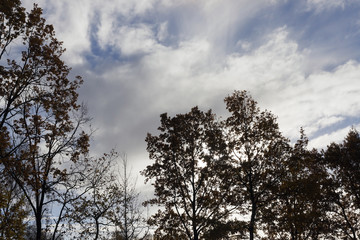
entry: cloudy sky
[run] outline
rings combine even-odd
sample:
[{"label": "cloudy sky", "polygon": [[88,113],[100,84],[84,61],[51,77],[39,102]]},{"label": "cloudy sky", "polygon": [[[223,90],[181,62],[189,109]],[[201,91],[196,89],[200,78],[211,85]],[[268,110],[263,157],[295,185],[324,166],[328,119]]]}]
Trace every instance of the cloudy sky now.
[{"label": "cloudy sky", "polygon": [[[35,0],[38,5],[44,9],[44,15],[48,22],[54,25],[58,39],[62,40],[67,50],[64,56],[66,63],[73,68],[72,74],[84,76],[85,82],[80,91],[80,99],[87,104],[95,131],[92,149],[95,153],[107,152],[113,148],[126,153],[136,173],[152,162],[147,157],[145,138],[147,132],[156,133],[161,113],[167,112],[171,115],[188,112],[190,108],[197,105],[204,110],[211,108],[219,115],[225,114],[223,98],[236,90],[248,90],[261,108],[270,110],[277,116],[280,127],[286,137],[295,140],[302,125],[311,141],[310,146],[321,148],[333,141],[341,141],[352,125],[360,130],[360,0],[76,0]],[[30,9],[34,0],[24,0],[25,7]]]}]

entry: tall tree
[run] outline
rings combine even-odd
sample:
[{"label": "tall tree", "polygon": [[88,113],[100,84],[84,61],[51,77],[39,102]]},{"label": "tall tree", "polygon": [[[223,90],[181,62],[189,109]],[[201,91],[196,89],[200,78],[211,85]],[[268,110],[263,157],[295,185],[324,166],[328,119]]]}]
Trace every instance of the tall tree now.
[{"label": "tall tree", "polygon": [[275,117],[269,111],[260,111],[256,101],[245,91],[236,91],[232,94],[225,98],[226,108],[231,114],[226,120],[227,143],[230,154],[230,162],[232,170],[231,174],[234,178],[233,203],[237,207],[241,214],[245,214],[250,216],[247,225],[250,240],[253,240],[260,225],[262,223],[263,213],[275,197],[272,193],[274,189],[281,183],[281,172],[282,164],[288,155],[288,140],[284,138],[279,130]]},{"label": "tall tree", "polygon": [[338,230],[340,238],[353,239],[360,239],[360,135],[355,129],[351,129],[343,142],[339,144],[335,143],[330,144],[324,152],[324,161],[329,170],[330,175],[332,182],[331,188],[329,188],[329,199],[333,204],[333,206],[331,214],[334,225],[334,229]]},{"label": "tall tree", "polygon": [[308,140],[301,128],[301,137],[291,149],[290,157],[283,163],[283,174],[279,188],[275,190],[274,194],[278,197],[272,201],[268,211],[267,226],[267,239],[290,239],[294,240],[301,239],[332,239],[328,216],[329,205],[326,199],[326,188],[330,184],[325,166],[321,163],[321,155],[316,149],[310,150],[307,149]]},{"label": "tall tree", "polygon": [[150,159],[154,160],[153,164],[148,166],[142,173],[148,181],[152,180],[155,188],[155,198],[149,201],[148,204],[156,204],[162,207],[151,219],[150,223],[158,227],[155,235],[161,239],[185,239],[198,240],[217,232],[223,224],[230,213],[226,202],[228,194],[229,179],[225,177],[224,163],[227,157],[226,147],[221,124],[215,120],[215,116],[211,111],[203,112],[196,107],[187,114],[179,114],[174,117],[170,117],[165,113],[161,115],[161,124],[159,128],[160,134],[155,136],[148,134],[146,141]]},{"label": "tall tree", "polygon": [[[56,201],[61,185],[70,179],[70,167],[87,154],[89,145],[89,136],[81,130],[81,126],[88,120],[77,101],[77,90],[83,80],[78,76],[74,81],[68,78],[70,68],[61,60],[61,56],[64,51],[60,42],[56,39],[53,27],[47,24],[42,16],[42,9],[36,6],[28,13],[22,8],[20,0],[2,0],[0,6],[0,120],[0,155],[1,165],[6,173],[14,179],[30,207],[34,216],[37,229],[36,238],[40,240],[43,230],[44,215],[51,205]],[[82,177],[79,172],[71,172],[77,176]]]}]

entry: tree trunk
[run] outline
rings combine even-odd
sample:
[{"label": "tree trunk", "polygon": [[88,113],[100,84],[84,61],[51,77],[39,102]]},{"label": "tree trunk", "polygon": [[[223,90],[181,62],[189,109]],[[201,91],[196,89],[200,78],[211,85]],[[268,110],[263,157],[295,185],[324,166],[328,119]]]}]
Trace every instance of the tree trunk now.
[{"label": "tree trunk", "polygon": [[38,210],[38,213],[36,215],[36,240],[41,240],[42,238],[42,230],[41,215],[41,211],[40,214]]},{"label": "tree trunk", "polygon": [[257,206],[254,198],[254,194],[252,192],[251,197],[252,207],[250,223],[249,228],[250,238],[248,239],[252,240],[254,239],[255,225],[256,220]]},{"label": "tree trunk", "polygon": [[199,240],[198,234],[196,233],[194,233],[194,240]]},{"label": "tree trunk", "polygon": [[99,223],[98,218],[95,218],[96,228],[96,234],[94,240],[97,240],[99,236]]},{"label": "tree trunk", "polygon": [[253,240],[254,238],[255,226],[256,218],[256,214],[257,210],[256,203],[253,203],[252,206],[252,210],[250,222],[249,229],[250,236],[250,240]]}]

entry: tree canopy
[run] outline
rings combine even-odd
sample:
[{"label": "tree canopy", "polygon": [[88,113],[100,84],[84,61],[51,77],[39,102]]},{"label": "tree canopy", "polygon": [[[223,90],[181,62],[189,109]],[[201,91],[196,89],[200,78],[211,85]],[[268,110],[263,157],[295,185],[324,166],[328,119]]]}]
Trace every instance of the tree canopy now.
[{"label": "tree canopy", "polygon": [[160,210],[148,222],[157,227],[155,233],[156,239],[227,239],[231,237],[255,239],[333,239],[340,238],[359,239],[359,174],[360,148],[359,133],[352,129],[342,144],[331,143],[326,150],[307,149],[308,140],[303,129],[300,129],[300,138],[294,145],[280,132],[275,116],[269,111],[261,111],[256,102],[246,91],[236,91],[225,98],[226,108],[230,114],[225,118],[218,118],[211,110],[204,112],[197,107],[192,108],[190,112],[170,117],[165,113],[160,116],[161,122],[158,135],[148,134],[146,141],[150,159],[154,161],[142,173],[155,189],[155,197],[146,203],[161,206]]},{"label": "tree canopy", "polygon": [[172,118],[165,114],[161,115],[161,125],[159,129],[161,133],[157,137],[149,134],[146,139],[150,158],[155,160],[154,164],[147,167],[143,172],[147,179],[155,179],[154,185],[156,198],[149,201],[150,204],[158,204],[165,207],[161,210],[152,218],[152,223],[161,226],[156,230],[156,235],[165,239],[184,238],[197,240],[204,238],[219,230],[218,227],[223,225],[226,218],[229,214],[229,210],[226,205],[228,193],[225,177],[219,177],[222,173],[221,164],[227,156],[223,134],[220,127],[211,111],[203,112],[196,107],[186,114],[179,114]]}]

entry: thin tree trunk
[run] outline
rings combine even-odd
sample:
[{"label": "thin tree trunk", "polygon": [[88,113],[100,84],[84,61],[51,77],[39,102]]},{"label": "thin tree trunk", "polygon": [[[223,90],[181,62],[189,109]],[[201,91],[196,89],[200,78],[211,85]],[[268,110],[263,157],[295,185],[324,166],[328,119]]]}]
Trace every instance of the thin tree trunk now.
[{"label": "thin tree trunk", "polygon": [[250,238],[248,239],[252,240],[254,239],[255,225],[256,217],[257,207],[255,198],[254,193],[253,185],[252,174],[249,175],[250,191],[250,198],[252,206],[251,211],[251,216],[249,228]]},{"label": "thin tree trunk", "polygon": [[98,218],[95,218],[96,228],[96,234],[94,240],[97,240],[99,236],[99,223]]},{"label": "thin tree trunk", "polygon": [[254,238],[255,223],[256,209],[256,208],[257,207],[253,206],[252,211],[250,223],[249,230],[250,236],[250,240],[253,240]]},{"label": "thin tree trunk", "polygon": [[[55,226],[52,237],[52,240],[56,240],[56,234],[58,230],[59,225],[62,219],[62,215],[65,208],[65,204],[66,205],[64,202],[61,209],[57,220]],[[65,201],[66,203],[66,200]]]},{"label": "thin tree trunk", "polygon": [[125,240],[129,240],[128,219],[128,191],[127,193],[128,187],[128,182],[127,165],[127,160],[124,160],[123,165],[124,171],[123,175],[124,173],[124,234]]}]

